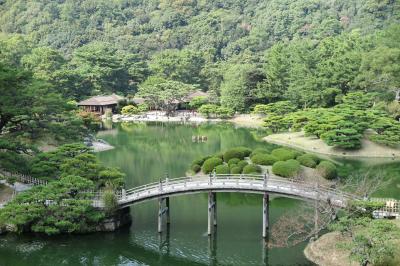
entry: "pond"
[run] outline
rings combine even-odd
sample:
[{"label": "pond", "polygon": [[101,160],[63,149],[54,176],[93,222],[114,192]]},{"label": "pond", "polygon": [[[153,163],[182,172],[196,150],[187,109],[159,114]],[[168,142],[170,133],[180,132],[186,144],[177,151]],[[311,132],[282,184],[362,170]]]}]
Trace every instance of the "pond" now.
[{"label": "pond", "polygon": [[[231,193],[218,193],[218,223],[216,236],[210,240],[207,234],[207,194],[188,195],[171,198],[171,225],[161,236],[157,232],[157,201],[152,201],[131,207],[133,225],[113,233],[103,233],[80,236],[38,237],[9,235],[0,239],[0,265],[172,265],[313,265],[303,256],[304,243],[288,248],[276,248],[266,249],[261,236],[262,220],[262,198],[258,195]],[[132,187],[159,180],[167,175],[171,178],[184,176],[193,159],[222,151],[234,146],[260,147],[273,148],[273,145],[257,140],[264,132],[252,129],[238,128],[231,124],[212,124],[188,125],[152,123],[113,124],[110,128],[99,133],[99,137],[114,145],[115,149],[97,154],[99,159],[107,165],[117,167],[126,173],[127,187]],[[274,196],[271,201],[271,225],[282,215],[294,212],[305,203],[298,200]],[[396,177],[385,190],[378,191],[376,195],[384,195],[388,197],[399,197],[399,189],[400,179],[398,175],[400,168],[398,162],[373,168],[383,170],[385,174]],[[342,174],[366,169],[368,164],[355,161],[340,161]],[[196,141],[195,136],[204,136],[203,141]]]}]

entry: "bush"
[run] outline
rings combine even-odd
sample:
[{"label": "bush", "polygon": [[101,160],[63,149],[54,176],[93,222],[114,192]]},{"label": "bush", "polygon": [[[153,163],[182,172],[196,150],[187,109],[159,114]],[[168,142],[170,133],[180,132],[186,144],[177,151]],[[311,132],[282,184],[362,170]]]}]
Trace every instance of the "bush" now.
[{"label": "bush", "polygon": [[112,214],[118,207],[118,200],[113,190],[107,189],[104,193],[102,197],[103,197],[102,199],[103,201],[105,210],[107,214]]},{"label": "bush", "polygon": [[286,161],[291,159],[295,159],[296,155],[296,153],[292,150],[285,148],[276,148],[278,149],[274,149],[271,154],[276,157],[279,161]]},{"label": "bush", "polygon": [[222,107],[218,107],[216,110],[216,116],[219,118],[225,119],[227,118],[231,118],[234,114],[235,113],[233,109],[232,108]]},{"label": "bush", "polygon": [[142,104],[138,104],[137,107],[138,112],[141,113],[147,112],[149,110],[149,106],[145,103],[140,103]]},{"label": "bush", "polygon": [[219,153],[217,153],[211,156],[212,157],[217,157],[223,159],[224,154],[221,152]]},{"label": "bush", "polygon": [[240,160],[239,158],[238,158],[233,158],[228,161],[228,165],[231,166],[233,164],[237,165],[236,164],[241,161]]},{"label": "bush", "polygon": [[317,165],[319,161],[318,157],[314,156],[316,155],[309,154],[305,154],[298,157],[297,156],[297,161],[299,161],[301,165],[312,168],[315,168]]},{"label": "bush", "polygon": [[135,106],[131,105],[126,105],[128,106],[123,107],[121,111],[121,114],[127,115],[138,114],[139,112],[137,108]]},{"label": "bush", "polygon": [[232,169],[235,167],[239,167],[240,168],[237,164],[233,164],[229,165],[229,168]]},{"label": "bush", "polygon": [[297,175],[300,170],[300,163],[297,161],[293,159],[289,159],[291,160],[283,161],[279,161],[275,163],[274,164],[272,168],[272,172],[277,175],[279,176],[286,177],[293,177]]},{"label": "bush", "polygon": [[215,167],[219,165],[223,164],[223,160],[221,158],[215,157],[214,157],[207,159],[203,164],[202,169],[203,173],[207,174],[212,172]]},{"label": "bush", "polygon": [[191,167],[191,169],[194,173],[198,173],[201,169],[201,166],[197,164],[193,164]]},{"label": "bush", "polygon": [[202,166],[205,160],[204,158],[201,158],[193,160],[191,165],[197,165]]},{"label": "bush", "polygon": [[254,174],[261,173],[261,171],[262,171],[260,166],[253,164],[250,164],[246,165],[243,169],[243,174]]},{"label": "bush", "polygon": [[267,154],[263,154],[259,153],[259,154],[254,155],[251,159],[254,164],[265,165],[273,165],[274,163],[278,161],[278,160],[275,156]]},{"label": "bush", "polygon": [[266,149],[261,148],[257,148],[255,149],[254,149],[250,156],[251,157],[255,156],[253,155],[262,154],[268,154],[271,152]]},{"label": "bush", "polygon": [[241,168],[243,170],[244,167],[248,165],[248,162],[244,160],[241,160],[241,161],[237,163],[237,166]]},{"label": "bush", "polygon": [[323,177],[330,180],[336,178],[337,174],[337,170],[335,165],[332,163],[328,161],[323,161],[319,163],[319,164],[316,168],[319,174]]},{"label": "bush", "polygon": [[237,158],[243,160],[243,159],[251,154],[251,150],[249,148],[243,147],[237,147],[226,151],[223,157],[225,162],[229,162],[229,160],[233,158]]},{"label": "bush", "polygon": [[241,174],[242,172],[242,168],[237,166],[236,166],[232,168],[231,167],[230,173],[233,174]]},{"label": "bush", "polygon": [[229,174],[230,172],[229,166],[227,165],[218,165],[216,168],[216,174]]}]

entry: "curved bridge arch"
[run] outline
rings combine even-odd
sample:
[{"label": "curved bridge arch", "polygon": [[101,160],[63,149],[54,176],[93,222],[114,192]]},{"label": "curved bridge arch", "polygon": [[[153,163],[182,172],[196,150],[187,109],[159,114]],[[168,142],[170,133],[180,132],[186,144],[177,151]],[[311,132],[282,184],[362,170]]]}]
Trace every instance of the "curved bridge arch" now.
[{"label": "curved bridge arch", "polygon": [[[122,190],[122,192],[118,197],[118,207],[123,208],[150,200],[159,199],[158,226],[159,233],[161,233],[164,213],[167,217],[167,223],[170,223],[169,212],[169,197],[173,196],[205,192],[208,192],[208,235],[212,234],[213,228],[217,223],[216,219],[217,211],[216,192],[229,192],[252,193],[263,194],[263,237],[267,237],[267,229],[269,226],[269,194],[277,194],[289,197],[299,198],[305,200],[311,200],[315,202],[324,202],[333,207],[341,208],[345,208],[350,200],[357,199],[357,197],[332,188],[282,178],[272,175],[218,175],[214,174],[209,176],[194,176],[184,177],[161,181],[144,185],[127,190]],[[103,207],[104,203],[101,201],[95,201],[96,207]],[[164,208],[164,201],[166,206]]]},{"label": "curved bridge arch", "polygon": [[253,193],[260,194],[269,193],[309,200],[315,200],[327,202],[333,206],[343,208],[347,206],[348,201],[357,197],[338,190],[327,187],[291,180],[269,175],[215,175],[211,176],[193,176],[177,178],[148,184],[123,191],[118,200],[119,207],[125,207],[154,199],[172,196],[206,192],[230,192]]}]

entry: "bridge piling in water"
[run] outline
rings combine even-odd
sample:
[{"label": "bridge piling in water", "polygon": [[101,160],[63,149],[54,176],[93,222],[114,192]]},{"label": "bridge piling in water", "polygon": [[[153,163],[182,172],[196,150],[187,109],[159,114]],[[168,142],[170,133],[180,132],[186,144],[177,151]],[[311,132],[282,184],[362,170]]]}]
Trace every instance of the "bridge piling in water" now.
[{"label": "bridge piling in water", "polygon": [[269,195],[268,193],[264,193],[263,198],[263,227],[262,234],[263,238],[267,238],[267,234],[269,226]]},{"label": "bridge piling in water", "polygon": [[208,195],[208,234],[209,236],[212,235],[213,231],[213,226],[217,226],[217,222],[216,217],[217,219],[216,212],[216,193],[214,192],[209,192]]},{"label": "bridge piling in water", "polygon": [[[169,201],[169,197],[164,197],[166,198],[159,198],[159,202],[158,221],[158,232],[161,233],[162,233],[163,221],[163,217],[165,214],[166,218],[166,221],[167,225],[170,224],[170,210],[169,205],[170,207]],[[164,209],[163,204],[165,200],[166,206]]]}]

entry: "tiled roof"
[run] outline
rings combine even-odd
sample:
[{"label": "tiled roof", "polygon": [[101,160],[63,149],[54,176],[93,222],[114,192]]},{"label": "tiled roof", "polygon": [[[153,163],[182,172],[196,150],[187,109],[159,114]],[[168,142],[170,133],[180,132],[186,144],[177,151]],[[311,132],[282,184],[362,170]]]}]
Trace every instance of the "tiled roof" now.
[{"label": "tiled roof", "polygon": [[118,102],[119,101],[123,99],[124,98],[115,94],[111,94],[113,95],[103,96],[95,96],[88,99],[82,101],[78,103],[78,106],[103,106],[117,104]]}]

